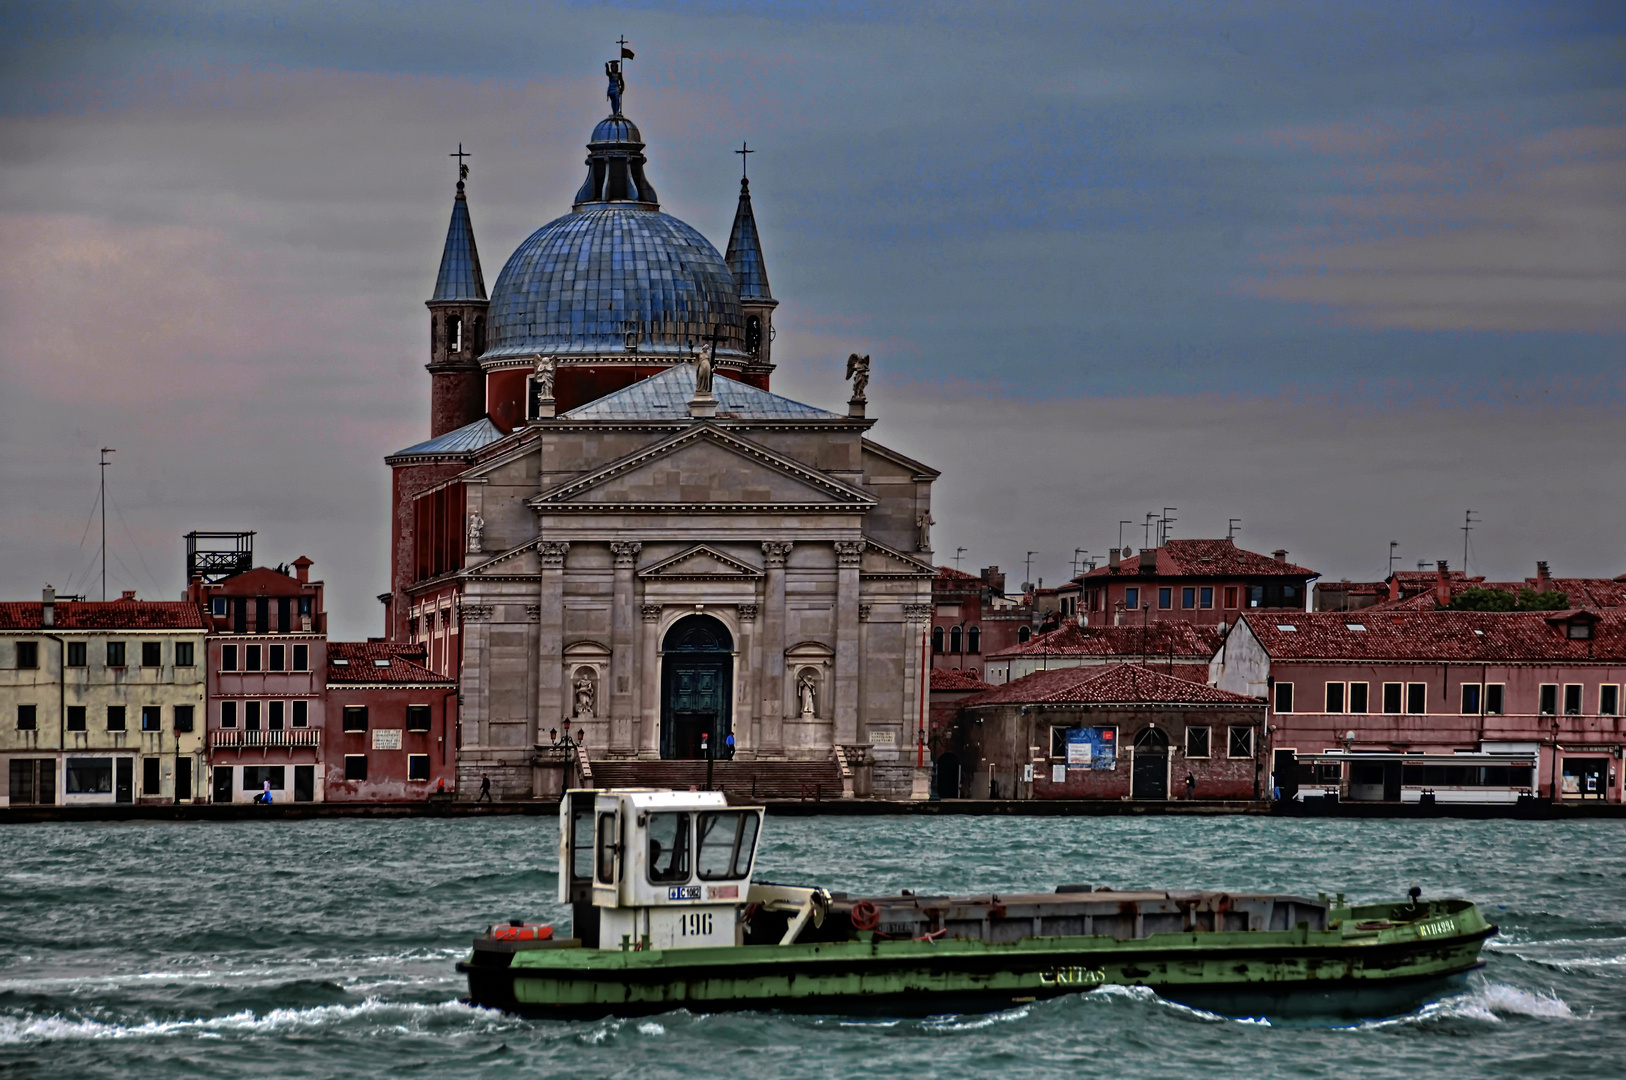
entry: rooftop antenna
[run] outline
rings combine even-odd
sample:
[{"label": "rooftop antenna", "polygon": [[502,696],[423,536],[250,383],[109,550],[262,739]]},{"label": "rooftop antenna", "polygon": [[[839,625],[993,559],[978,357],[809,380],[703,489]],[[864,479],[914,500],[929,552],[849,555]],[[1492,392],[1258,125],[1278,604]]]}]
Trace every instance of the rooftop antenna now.
[{"label": "rooftop antenna", "polygon": [[1387,576],[1392,576],[1394,573],[1394,565],[1399,557],[1396,550],[1398,546],[1398,541],[1389,541],[1388,573]]},{"label": "rooftop antenna", "polygon": [[1235,534],[1239,530],[1242,523],[1242,519],[1232,518],[1228,520],[1228,527],[1227,540],[1234,540]]},{"label": "rooftop antenna", "polygon": [[1085,560],[1080,556],[1087,556],[1087,549],[1075,548],[1073,563],[1073,572],[1075,577],[1079,575],[1081,565]]},{"label": "rooftop antenna", "polygon": [[960,567],[961,560],[963,555],[968,549],[962,546],[956,548],[954,557],[955,569],[958,571]]},{"label": "rooftop antenna", "polygon": [[1151,531],[1157,514],[1156,510],[1146,513],[1143,525],[1143,547],[1151,547]]},{"label": "rooftop antenna", "polygon": [[1418,560],[1417,565],[1418,571],[1424,571],[1434,565],[1432,562],[1425,560]]},{"label": "rooftop antenna", "polygon": [[1170,531],[1170,527],[1178,520],[1168,516],[1171,512],[1179,508],[1165,507],[1163,510],[1163,516],[1159,521],[1159,546],[1162,546],[1167,541]]},{"label": "rooftop antenna", "polygon": [[1123,531],[1125,526],[1133,525],[1133,521],[1129,520],[1120,520],[1119,525],[1119,534],[1118,538],[1120,551],[1124,548],[1123,540]]},{"label": "rooftop antenna", "polygon": [[103,603],[107,599],[106,576],[106,510],[107,504],[106,497],[105,470],[109,463],[107,455],[117,451],[113,448],[101,448],[100,470],[101,480],[100,484],[101,520],[101,588]]},{"label": "rooftop antenna", "polygon": [[1032,556],[1037,553],[1029,550],[1026,554],[1025,566],[1024,591],[1025,592],[1032,588],[1032,581],[1031,566]]},{"label": "rooftop antenna", "polygon": [[745,155],[756,152],[748,148],[748,142],[742,140],[742,148],[733,152],[742,155],[742,180],[746,179],[746,169],[747,159]]},{"label": "rooftop antenna", "polygon": [[1469,537],[1474,525],[1482,520],[1474,517],[1475,511],[1469,508],[1465,513],[1465,524],[1460,528],[1464,533],[1464,545],[1463,568],[1464,576],[1468,575]]},{"label": "rooftop antenna", "polygon": [[460,141],[458,147],[458,152],[448,155],[458,159],[459,181],[460,184],[468,178],[469,170],[463,159],[473,156],[463,151]]}]

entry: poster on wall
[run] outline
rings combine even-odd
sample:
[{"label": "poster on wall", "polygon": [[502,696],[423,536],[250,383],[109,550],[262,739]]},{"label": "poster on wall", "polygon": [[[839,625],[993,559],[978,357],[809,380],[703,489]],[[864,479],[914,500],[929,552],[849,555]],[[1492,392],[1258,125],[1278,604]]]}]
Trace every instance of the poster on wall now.
[{"label": "poster on wall", "polygon": [[1116,764],[1116,729],[1111,727],[1083,727],[1067,729],[1067,769],[1113,770]]}]

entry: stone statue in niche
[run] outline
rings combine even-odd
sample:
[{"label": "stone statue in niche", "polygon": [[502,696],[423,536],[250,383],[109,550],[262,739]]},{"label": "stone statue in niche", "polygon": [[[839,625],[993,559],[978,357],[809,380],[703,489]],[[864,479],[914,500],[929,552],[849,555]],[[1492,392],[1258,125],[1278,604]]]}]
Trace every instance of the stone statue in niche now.
[{"label": "stone statue in niche", "polygon": [[467,530],[467,553],[476,555],[482,551],[481,544],[483,532],[486,524],[483,518],[476,512],[472,512],[468,515]]},{"label": "stone statue in niche", "polygon": [[867,401],[866,390],[869,379],[870,355],[850,354],[847,362],[845,378],[852,381],[852,391],[851,402],[860,403]]},{"label": "stone statue in niche", "polygon": [[810,669],[802,669],[797,681],[796,690],[800,707],[800,713],[803,718],[811,718],[817,716],[817,679],[815,673]]},{"label": "stone statue in niche", "polygon": [[713,387],[713,375],[714,355],[713,346],[709,343],[703,343],[696,352],[694,361],[696,372],[696,397],[708,397],[712,395]]},{"label": "stone statue in niche", "polygon": [[596,682],[593,673],[590,669],[583,668],[578,670],[573,686],[573,715],[577,718],[595,718]]},{"label": "stone statue in niche", "polygon": [[935,523],[929,512],[923,512],[917,516],[916,524],[918,532],[917,551],[926,552],[931,550],[930,531],[931,526]]}]

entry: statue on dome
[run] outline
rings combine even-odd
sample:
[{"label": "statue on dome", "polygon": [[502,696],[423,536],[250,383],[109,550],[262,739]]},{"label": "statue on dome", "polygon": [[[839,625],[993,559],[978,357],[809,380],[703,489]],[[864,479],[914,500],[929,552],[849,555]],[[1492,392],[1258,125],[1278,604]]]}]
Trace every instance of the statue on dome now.
[{"label": "statue on dome", "polygon": [[621,69],[621,59],[606,61],[605,68],[609,83],[606,93],[609,99],[613,116],[620,116],[622,112],[622,97],[625,87],[624,79]]},{"label": "statue on dome", "polygon": [[696,374],[696,397],[708,397],[712,395],[713,381],[714,348],[711,343],[702,343],[697,350],[694,359]]},{"label": "statue on dome", "polygon": [[860,356],[855,353],[850,355],[847,361],[845,378],[852,381],[853,386],[851,402],[856,403],[862,403],[866,401],[866,390],[869,379],[870,355]]}]

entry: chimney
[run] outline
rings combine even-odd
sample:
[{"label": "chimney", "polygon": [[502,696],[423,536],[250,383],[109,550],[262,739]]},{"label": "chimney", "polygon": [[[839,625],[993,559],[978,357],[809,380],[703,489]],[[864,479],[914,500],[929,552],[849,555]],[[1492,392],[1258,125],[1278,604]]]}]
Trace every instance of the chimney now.
[{"label": "chimney", "polygon": [[1391,573],[1388,582],[1388,600],[1398,600],[1402,598],[1402,592],[1401,583],[1398,575]]},{"label": "chimney", "polygon": [[47,585],[43,590],[42,597],[42,626],[48,628],[54,627],[55,589]]},{"label": "chimney", "polygon": [[1124,601],[1120,600],[1114,604],[1114,626],[1123,626],[1125,623],[1125,613],[1126,609]]},{"label": "chimney", "polygon": [[1119,569],[1121,560],[1119,548],[1111,548],[1109,551],[1109,568],[1115,571]]},{"label": "chimney", "polygon": [[1276,561],[1285,563],[1287,560],[1288,551],[1284,549],[1276,549],[1272,554]]},{"label": "chimney", "polygon": [[296,578],[299,583],[304,584],[309,582],[309,569],[313,565],[313,561],[307,557],[301,556],[293,562],[296,573]]},{"label": "chimney", "polygon": [[1156,573],[1158,568],[1158,548],[1151,548],[1141,551],[1139,563],[1139,568],[1142,573]]},{"label": "chimney", "polygon": [[1550,578],[1549,564],[1545,561],[1537,561],[1536,580],[1535,585],[1536,591],[1546,591]]},{"label": "chimney", "polygon": [[127,602],[136,600],[136,590],[130,589],[122,592],[121,600]]},{"label": "chimney", "polygon": [[1435,586],[1435,598],[1438,605],[1447,605],[1451,598],[1451,590],[1449,582],[1449,566],[1447,560],[1440,560],[1436,563],[1437,569],[1437,574]]}]

